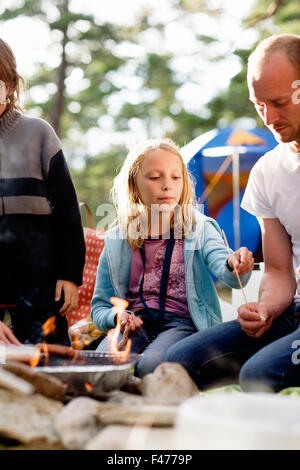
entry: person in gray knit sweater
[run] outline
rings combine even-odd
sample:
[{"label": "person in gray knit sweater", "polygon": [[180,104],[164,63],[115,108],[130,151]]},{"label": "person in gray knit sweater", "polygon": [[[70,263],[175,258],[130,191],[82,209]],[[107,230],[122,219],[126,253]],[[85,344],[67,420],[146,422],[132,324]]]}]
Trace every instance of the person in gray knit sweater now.
[{"label": "person in gray knit sweater", "polygon": [[[50,343],[69,344],[67,319],[65,315],[77,307],[78,297],[77,290],[82,281],[82,275],[85,259],[85,245],[80,213],[75,191],[62,150],[60,140],[50,125],[45,120],[24,116],[19,105],[19,92],[20,82],[25,83],[17,71],[14,54],[6,42],[0,39],[0,121],[0,311],[0,341],[5,344],[36,343],[45,340]],[[56,330],[45,338],[42,327],[46,320],[55,315]],[[10,314],[11,327],[7,326],[6,320]]]}]

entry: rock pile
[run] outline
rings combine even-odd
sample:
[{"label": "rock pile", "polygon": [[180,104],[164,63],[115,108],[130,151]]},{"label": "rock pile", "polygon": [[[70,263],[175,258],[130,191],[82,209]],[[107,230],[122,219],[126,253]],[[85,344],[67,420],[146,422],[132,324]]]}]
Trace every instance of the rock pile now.
[{"label": "rock pile", "polygon": [[66,386],[61,381],[21,363],[10,362],[0,367],[0,437],[15,439],[21,443],[28,445],[44,443],[50,446],[59,443],[66,449],[115,449],[144,448],[150,429],[162,444],[162,448],[166,448],[166,439],[174,424],[178,405],[191,396],[199,394],[198,389],[185,370],[179,364],[163,363],[156,370],[142,379],[131,377],[127,387],[130,392],[117,390],[106,394],[106,401],[100,401],[93,398],[83,396],[71,399],[66,405]]}]

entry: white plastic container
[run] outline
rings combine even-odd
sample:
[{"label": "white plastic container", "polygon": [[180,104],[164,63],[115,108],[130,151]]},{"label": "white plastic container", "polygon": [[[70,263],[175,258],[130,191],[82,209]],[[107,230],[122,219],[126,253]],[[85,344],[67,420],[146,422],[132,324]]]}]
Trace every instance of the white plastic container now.
[{"label": "white plastic container", "polygon": [[194,397],[184,402],[179,408],[176,420],[175,437],[176,442],[181,444],[181,448],[214,450],[218,449],[235,450],[300,450],[300,399],[295,397],[264,393],[237,393],[229,394],[218,394]]}]

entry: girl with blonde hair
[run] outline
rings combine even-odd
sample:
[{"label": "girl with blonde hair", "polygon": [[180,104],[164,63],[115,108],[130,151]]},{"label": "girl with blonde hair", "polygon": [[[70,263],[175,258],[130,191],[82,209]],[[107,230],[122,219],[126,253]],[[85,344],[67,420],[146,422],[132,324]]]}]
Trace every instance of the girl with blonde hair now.
[{"label": "girl with blonde hair", "polygon": [[[239,284],[233,272],[234,267],[240,275],[243,283],[247,282],[253,267],[253,255],[244,247],[229,256],[217,223],[199,212],[194,205],[194,195],[193,186],[178,147],[169,139],[152,139],[139,144],[130,151],[119,174],[115,180],[113,190],[114,200],[117,206],[118,225],[106,234],[104,249],[100,257],[91,313],[93,322],[103,332],[115,327],[117,314],[119,314],[122,328],[129,328],[132,344],[132,352],[143,353],[136,367],[137,375],[142,376],[153,371],[162,360],[164,352],[173,344],[197,331],[221,322],[221,313],[217,295],[209,271],[229,285],[238,288]],[[121,311],[110,305],[110,297],[126,298],[129,302],[129,310]],[[109,341],[107,337],[99,346],[98,350],[106,352],[109,348]]]}]

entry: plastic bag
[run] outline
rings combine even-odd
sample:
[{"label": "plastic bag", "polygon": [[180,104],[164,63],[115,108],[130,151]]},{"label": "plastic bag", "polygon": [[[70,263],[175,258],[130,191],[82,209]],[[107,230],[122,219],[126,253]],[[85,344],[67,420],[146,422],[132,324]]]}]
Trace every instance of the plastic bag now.
[{"label": "plastic bag", "polygon": [[97,341],[98,345],[100,341],[106,335],[101,331],[96,329],[95,325],[92,322],[90,317],[79,321],[70,327],[68,331],[72,347],[77,350],[91,349],[91,345]]}]

